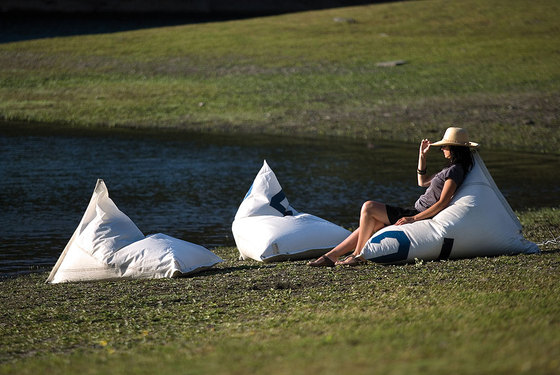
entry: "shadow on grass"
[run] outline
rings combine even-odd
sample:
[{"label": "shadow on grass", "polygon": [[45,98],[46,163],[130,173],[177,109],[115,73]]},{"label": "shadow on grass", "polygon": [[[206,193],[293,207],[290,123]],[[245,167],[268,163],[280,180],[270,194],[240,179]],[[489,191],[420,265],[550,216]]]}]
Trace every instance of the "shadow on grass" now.
[{"label": "shadow on grass", "polygon": [[263,2],[250,5],[241,4],[220,6],[219,2],[208,4],[208,9],[187,11],[179,7],[177,11],[173,11],[170,5],[160,11],[138,11],[133,1],[129,12],[125,6],[117,11],[111,11],[111,3],[104,4],[107,9],[78,12],[62,11],[47,4],[31,5],[14,7],[7,3],[4,7],[5,12],[0,12],[0,43],[5,43],[46,38],[80,35],[108,33],[169,26],[236,20],[305,11],[379,3],[405,1],[401,0],[317,0],[305,2],[298,1],[278,2]]},{"label": "shadow on grass", "polygon": [[560,253],[560,248],[556,248],[558,249],[551,249],[541,250],[541,254],[556,254]]},{"label": "shadow on grass", "polygon": [[182,13],[175,14],[169,13],[149,14],[104,13],[100,14],[78,13],[40,13],[36,12],[24,13],[0,13],[0,24],[2,28],[0,35],[0,43],[5,43],[46,38],[82,35],[110,33],[142,29],[221,21],[247,18],[240,15],[234,16],[220,15],[201,15],[195,16]]},{"label": "shadow on grass", "polygon": [[274,268],[275,266],[271,264],[263,265],[245,265],[229,267],[221,268],[211,268],[189,275],[182,276],[179,278],[185,278],[199,276],[208,276],[219,275],[217,276],[225,275],[241,271],[253,270],[257,269],[270,268]]}]

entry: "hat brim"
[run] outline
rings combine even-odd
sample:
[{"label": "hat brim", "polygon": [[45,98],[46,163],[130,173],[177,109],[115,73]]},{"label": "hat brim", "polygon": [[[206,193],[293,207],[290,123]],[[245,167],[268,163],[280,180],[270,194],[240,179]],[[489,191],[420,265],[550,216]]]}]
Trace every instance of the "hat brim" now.
[{"label": "hat brim", "polygon": [[474,148],[478,148],[480,145],[478,143],[472,142],[468,142],[467,144],[463,143],[459,143],[442,140],[441,141],[435,142],[430,144],[430,146],[460,146]]}]

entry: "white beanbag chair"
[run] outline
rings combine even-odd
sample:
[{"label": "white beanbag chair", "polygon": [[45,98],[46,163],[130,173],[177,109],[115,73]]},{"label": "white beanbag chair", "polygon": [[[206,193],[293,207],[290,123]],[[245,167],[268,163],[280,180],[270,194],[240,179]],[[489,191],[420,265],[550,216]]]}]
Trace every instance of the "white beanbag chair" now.
[{"label": "white beanbag chair", "polygon": [[348,230],[318,217],[305,213],[299,213],[290,205],[274,173],[264,160],[263,166],[257,175],[249,191],[237,211],[232,227],[234,238],[242,259],[252,259],[266,262],[290,259],[299,259],[315,257],[323,254],[341,242],[350,234]]},{"label": "white beanbag chair", "polygon": [[119,210],[109,197],[107,188],[102,180],[98,180],[93,195],[81,221],[46,281],[51,283],[122,278],[158,278],[183,276],[210,267],[223,260],[203,247],[162,234],[156,234],[145,237],[129,217]]},{"label": "white beanbag chair", "polygon": [[397,263],[412,262],[416,259],[429,260],[527,253],[540,253],[537,245],[524,239],[521,232],[521,225],[511,208],[495,184],[478,153],[474,153],[474,165],[448,207],[431,219],[398,226],[388,226],[375,233],[366,244],[361,253],[364,258],[379,263]]}]

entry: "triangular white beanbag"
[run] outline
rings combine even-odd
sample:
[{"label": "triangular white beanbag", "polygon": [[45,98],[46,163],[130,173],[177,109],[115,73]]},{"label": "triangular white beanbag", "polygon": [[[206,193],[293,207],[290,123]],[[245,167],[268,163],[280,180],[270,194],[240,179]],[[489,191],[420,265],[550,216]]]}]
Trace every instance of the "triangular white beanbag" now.
[{"label": "triangular white beanbag", "polygon": [[305,213],[299,213],[290,205],[274,173],[265,161],[263,166],[257,175],[249,191],[237,211],[232,227],[234,238],[242,259],[252,259],[265,262],[289,259],[298,259],[314,257],[325,253],[345,239],[350,234],[348,230],[318,217]]},{"label": "triangular white beanbag", "polygon": [[157,234],[145,237],[128,216],[119,210],[109,197],[107,188],[102,180],[98,180],[91,199],[81,221],[46,281],[51,283],[122,278],[156,278],[181,276],[210,267],[223,260],[203,247],[162,234]]},{"label": "triangular white beanbag", "polygon": [[540,251],[537,245],[524,239],[521,232],[521,225],[511,208],[495,184],[479,154],[474,153],[474,165],[448,207],[431,219],[400,226],[388,226],[375,233],[366,244],[362,251],[361,255],[366,259],[381,263],[395,263],[412,262],[416,259],[429,260],[527,253],[536,253]]}]

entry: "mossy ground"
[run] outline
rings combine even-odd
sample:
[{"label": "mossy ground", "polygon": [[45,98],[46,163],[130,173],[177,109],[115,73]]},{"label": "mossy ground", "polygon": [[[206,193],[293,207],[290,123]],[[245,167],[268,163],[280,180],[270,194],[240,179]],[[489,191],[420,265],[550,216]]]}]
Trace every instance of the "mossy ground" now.
[{"label": "mossy ground", "polygon": [[[524,374],[552,374],[560,372],[560,250],[556,241],[542,246],[543,254],[470,259],[391,266],[370,264],[354,268],[316,269],[305,266],[305,260],[268,264],[239,260],[236,248],[220,248],[213,250],[226,261],[210,270],[188,278],[151,280],[127,280],[49,285],[44,283],[47,274],[40,273],[2,280],[0,284],[1,315],[0,326],[0,373],[107,373],[170,374],[180,372],[189,374],[264,373],[279,374],[338,373]],[[556,208],[520,213],[528,239],[543,243],[560,230],[560,215]]]}]

